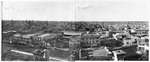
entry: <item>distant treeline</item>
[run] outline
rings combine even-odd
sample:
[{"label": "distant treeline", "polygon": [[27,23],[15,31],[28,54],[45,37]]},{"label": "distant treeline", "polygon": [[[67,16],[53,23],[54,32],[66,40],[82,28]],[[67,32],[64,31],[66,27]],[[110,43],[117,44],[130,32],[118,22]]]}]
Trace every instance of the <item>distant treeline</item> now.
[{"label": "distant treeline", "polygon": [[12,30],[35,30],[39,31],[44,30],[59,30],[57,31],[62,30],[68,30],[81,31],[85,31],[90,30],[88,31],[93,31],[98,28],[105,28],[105,30],[106,30],[110,29],[108,27],[108,25],[121,24],[137,24],[141,23],[143,24],[147,24],[147,22],[140,21],[136,22],[118,22],[120,21],[112,22],[107,21],[109,22],[103,22],[99,21],[101,22],[95,21],[76,21],[78,22],[72,21],[42,21],[26,20],[2,20],[2,29],[3,31]]}]

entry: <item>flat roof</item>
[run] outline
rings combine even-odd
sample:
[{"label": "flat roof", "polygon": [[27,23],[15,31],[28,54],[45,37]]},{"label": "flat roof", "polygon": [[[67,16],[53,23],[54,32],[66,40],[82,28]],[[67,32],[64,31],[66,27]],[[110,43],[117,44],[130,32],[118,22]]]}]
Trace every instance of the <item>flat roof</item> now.
[{"label": "flat roof", "polygon": [[81,50],[81,57],[88,56],[106,56],[109,52],[107,49],[103,48],[95,48],[93,49],[85,50]]},{"label": "flat roof", "polygon": [[63,34],[66,35],[81,35],[82,33],[82,32],[70,31],[60,31],[65,33]]},{"label": "flat roof", "polygon": [[105,49],[96,49],[98,50],[93,50],[93,52],[90,52],[93,54],[90,56],[106,56],[109,52]]},{"label": "flat roof", "polygon": [[21,37],[25,38],[28,38],[32,36],[40,34],[41,33],[34,33],[36,34],[30,34],[24,35]]},{"label": "flat roof", "polygon": [[47,34],[43,34],[36,37],[44,37],[52,35],[48,33],[45,33]]},{"label": "flat roof", "polygon": [[124,33],[124,31],[108,31],[111,32],[120,33]]},{"label": "flat roof", "polygon": [[14,36],[18,37],[22,35],[20,34],[14,34]]},{"label": "flat roof", "polygon": [[133,45],[131,46],[126,46],[118,48],[108,49],[111,50],[116,51],[117,50],[121,50],[127,53],[124,54],[126,55],[121,56],[117,56],[120,57],[127,57],[131,56],[138,55],[137,52],[136,54],[137,48],[136,49],[137,45]]}]

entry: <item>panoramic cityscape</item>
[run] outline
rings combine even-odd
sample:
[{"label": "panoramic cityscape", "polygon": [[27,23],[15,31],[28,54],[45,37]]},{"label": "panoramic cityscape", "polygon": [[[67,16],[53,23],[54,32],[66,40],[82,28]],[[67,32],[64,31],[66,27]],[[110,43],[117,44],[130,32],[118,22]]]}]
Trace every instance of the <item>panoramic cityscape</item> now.
[{"label": "panoramic cityscape", "polygon": [[148,8],[149,5],[148,0],[53,0],[21,1],[6,1],[2,0],[0,4],[1,8],[1,37],[1,61],[64,61],[68,62],[79,61],[149,61],[149,13]]},{"label": "panoramic cityscape", "polygon": [[108,22],[104,21],[105,22],[91,21],[77,21],[79,22],[71,21],[42,21],[24,20],[20,21],[16,20],[3,20],[2,23],[2,61],[81,61],[85,60],[100,61],[148,61],[149,59],[149,34],[148,36],[149,26],[148,21],[130,21],[120,22],[116,21],[112,22]]}]

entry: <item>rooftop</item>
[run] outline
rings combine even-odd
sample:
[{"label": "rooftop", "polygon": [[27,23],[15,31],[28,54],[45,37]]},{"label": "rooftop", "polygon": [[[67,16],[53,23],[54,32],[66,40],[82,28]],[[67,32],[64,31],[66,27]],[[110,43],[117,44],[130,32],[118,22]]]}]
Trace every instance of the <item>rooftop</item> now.
[{"label": "rooftop", "polygon": [[79,32],[71,31],[61,31],[64,32],[64,35],[81,35],[82,33],[83,32]]},{"label": "rooftop", "polygon": [[95,50],[91,51],[93,52],[88,52],[93,54],[89,55],[91,56],[105,56],[109,53],[107,49],[99,49]]},{"label": "rooftop", "polygon": [[45,33],[47,34],[43,34],[36,37],[44,37],[52,35],[48,33]]},{"label": "rooftop", "polygon": [[119,54],[123,54],[127,53],[122,50],[115,50],[117,51],[112,51],[114,52],[118,55]]},{"label": "rooftop", "polygon": [[65,51],[56,49],[55,50],[51,49],[49,49],[50,51],[50,55],[51,57],[55,57],[66,60],[70,55],[71,55],[69,51]]},{"label": "rooftop", "polygon": [[119,50],[123,50],[122,51],[126,53],[122,56],[117,56],[120,57],[128,57],[136,55],[139,55],[136,53],[137,49],[137,45],[134,45],[130,46],[126,46],[118,48],[108,49],[111,50],[115,51]]},{"label": "rooftop", "polygon": [[24,35],[21,37],[25,38],[28,38],[32,36],[40,34],[41,33],[34,33],[36,34],[30,34]]},{"label": "rooftop", "polygon": [[18,37],[22,35],[20,34],[14,34],[14,36]]},{"label": "rooftop", "polygon": [[87,56],[91,57],[96,56],[106,56],[109,52],[107,49],[103,48],[93,48],[95,49],[82,50],[81,51],[81,57]]},{"label": "rooftop", "polygon": [[134,29],[137,31],[148,31],[150,29]]},{"label": "rooftop", "polygon": [[98,34],[84,34],[80,37],[84,38],[83,37],[85,38],[86,37],[100,37],[100,35]]}]

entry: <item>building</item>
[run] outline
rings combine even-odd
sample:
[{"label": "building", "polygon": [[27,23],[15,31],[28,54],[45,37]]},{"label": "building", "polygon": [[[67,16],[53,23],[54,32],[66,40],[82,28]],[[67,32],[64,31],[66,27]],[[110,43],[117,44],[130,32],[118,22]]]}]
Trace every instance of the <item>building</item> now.
[{"label": "building", "polygon": [[112,58],[113,57],[108,54],[112,53],[105,47],[102,47],[98,48],[91,48],[85,49],[81,49],[80,55],[80,59],[81,59],[84,60],[82,59],[87,60],[111,60]]},{"label": "building", "polygon": [[82,32],[69,31],[60,31],[64,33],[64,36],[62,37],[67,38],[71,38],[73,36],[81,36],[82,34]]},{"label": "building", "polygon": [[123,39],[123,43],[124,45],[122,46],[129,46],[134,44],[135,40],[136,39],[129,38],[125,38]]},{"label": "building", "polygon": [[19,34],[14,34],[14,36],[9,38],[10,42],[11,43],[15,43],[20,42],[21,38],[22,35],[18,33]]},{"label": "building", "polygon": [[[115,52],[116,55],[118,60],[138,60],[138,58],[142,57],[138,54],[137,53],[137,45],[130,45],[132,46],[128,46],[118,47],[110,49],[108,50],[114,52]],[[113,52],[113,54],[114,54],[114,53]]]},{"label": "building", "polygon": [[22,36],[22,42],[24,42],[26,44],[32,44],[32,39],[33,41],[32,37],[38,35],[42,34],[40,33],[35,33],[33,34],[27,34]]},{"label": "building", "polygon": [[29,44],[33,43],[32,42],[32,36],[38,35],[42,33],[36,33],[34,34],[25,34],[27,35],[16,34],[12,37],[10,39],[11,42],[14,43]]},{"label": "building", "polygon": [[115,33],[117,34],[113,34],[113,38],[115,38],[117,40],[123,40],[123,38],[131,38],[133,36],[128,33]]},{"label": "building", "polygon": [[108,56],[106,55],[110,53],[108,49],[106,48],[108,47],[102,47],[100,48],[92,50],[94,51],[89,52],[90,55],[88,55],[92,57],[93,55],[94,57],[101,56]]},{"label": "building", "polygon": [[147,29],[135,29],[136,33],[141,34],[148,34],[149,30]]},{"label": "building", "polygon": [[92,47],[90,48],[95,47],[100,45],[100,35],[98,34],[90,34],[88,31],[87,34],[85,34],[81,35],[81,45],[83,48],[87,48]]},{"label": "building", "polygon": [[51,46],[50,43],[52,43],[53,39],[54,41],[55,39],[57,35],[58,34],[50,33],[46,33],[36,36],[32,36],[33,42],[32,43],[37,46]]},{"label": "building", "polygon": [[137,41],[137,45],[139,46],[143,46],[142,47],[137,47],[137,50],[139,54],[145,53],[147,50],[146,49],[149,45],[149,37],[142,37]]}]

